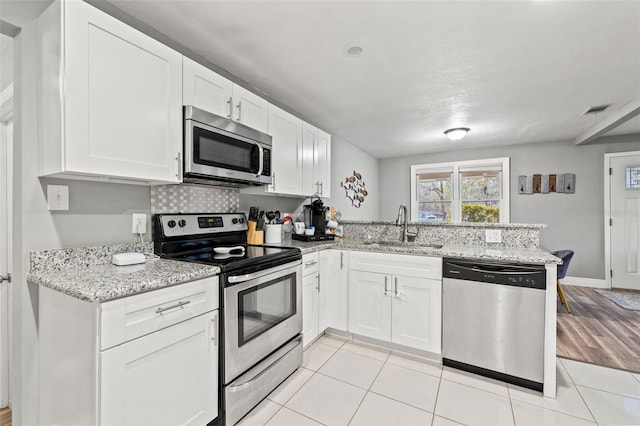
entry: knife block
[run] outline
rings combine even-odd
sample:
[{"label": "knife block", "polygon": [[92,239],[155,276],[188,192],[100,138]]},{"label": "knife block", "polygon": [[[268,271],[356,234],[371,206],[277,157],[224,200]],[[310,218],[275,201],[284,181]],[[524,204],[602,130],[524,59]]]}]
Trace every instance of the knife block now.
[{"label": "knife block", "polygon": [[247,244],[264,244],[264,230],[257,231],[256,228],[257,222],[253,221],[247,221],[248,228],[247,233]]}]

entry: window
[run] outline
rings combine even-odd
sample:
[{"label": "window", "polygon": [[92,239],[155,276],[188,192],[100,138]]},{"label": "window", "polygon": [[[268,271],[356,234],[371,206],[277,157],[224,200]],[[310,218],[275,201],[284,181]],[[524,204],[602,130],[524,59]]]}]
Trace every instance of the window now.
[{"label": "window", "polygon": [[411,165],[411,190],[412,194],[411,217],[413,221],[426,222],[474,222],[509,223],[509,158],[490,159],[449,163]]}]

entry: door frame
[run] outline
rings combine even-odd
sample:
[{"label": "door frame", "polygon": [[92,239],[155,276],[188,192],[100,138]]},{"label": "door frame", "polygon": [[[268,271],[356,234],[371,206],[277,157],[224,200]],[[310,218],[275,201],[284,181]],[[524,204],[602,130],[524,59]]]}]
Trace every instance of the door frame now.
[{"label": "door frame", "polygon": [[[5,222],[6,228],[5,232],[6,242],[6,271],[0,271],[0,274],[10,273],[12,263],[12,204],[13,158],[13,140],[7,141],[7,122],[13,120],[13,99],[14,87],[12,83],[0,93],[0,144],[0,158],[5,162],[0,180],[5,182],[6,187],[1,190],[5,203],[0,218]],[[11,317],[10,312],[12,295],[10,283],[2,283],[0,291],[4,297],[0,297],[0,408],[8,407],[10,400],[9,380],[11,364],[10,356],[11,340]]]},{"label": "door frame", "polygon": [[604,224],[603,222],[604,230],[605,267],[605,278],[608,290],[612,288],[611,265],[611,229],[609,224],[611,216],[611,196],[610,192],[611,176],[609,171],[611,166],[611,158],[640,155],[640,151],[629,151],[631,152],[608,153],[604,155]]}]

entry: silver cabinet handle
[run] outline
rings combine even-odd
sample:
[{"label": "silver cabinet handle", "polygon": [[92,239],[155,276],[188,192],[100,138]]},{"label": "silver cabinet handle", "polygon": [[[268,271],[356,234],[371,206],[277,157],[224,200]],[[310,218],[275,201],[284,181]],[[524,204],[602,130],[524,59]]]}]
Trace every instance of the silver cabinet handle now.
[{"label": "silver cabinet handle", "polygon": [[180,181],[182,178],[182,164],[183,166],[182,159],[182,153],[180,152],[178,152],[176,158],[175,158],[177,162],[177,171],[176,176]]},{"label": "silver cabinet handle", "polygon": [[341,251],[340,264],[340,269],[342,270],[344,267],[344,263],[343,261],[344,257],[344,253],[345,252]]},{"label": "silver cabinet handle", "polygon": [[385,277],[384,294],[387,295],[388,295],[388,287],[387,289],[388,282],[388,278],[386,275]]},{"label": "silver cabinet handle", "polygon": [[227,116],[228,118],[232,118],[232,108],[233,110],[232,101],[232,97],[229,97],[229,100],[227,102],[228,108],[228,112]]},{"label": "silver cabinet handle", "polygon": [[0,274],[0,283],[7,281],[9,283],[11,283],[12,279],[11,274],[9,273],[5,276],[1,276]]},{"label": "silver cabinet handle", "polygon": [[274,171],[272,174],[272,190],[275,191],[276,189],[276,174]]},{"label": "silver cabinet handle", "polygon": [[316,288],[317,292],[320,292],[320,277],[319,273],[316,277],[316,284],[317,282]]},{"label": "silver cabinet handle", "polygon": [[323,195],[323,182],[321,181],[319,181],[320,193],[320,195]]},{"label": "silver cabinet handle", "polygon": [[157,314],[176,308],[182,307],[186,305],[191,303],[191,301],[180,301],[176,304],[168,307],[162,308],[157,308],[156,311]]},{"label": "silver cabinet handle", "polygon": [[211,321],[211,334],[210,332],[211,337],[211,341],[212,341],[214,346],[218,346],[218,315],[219,314],[215,313],[213,318]]},{"label": "silver cabinet handle", "polygon": [[309,267],[314,265],[318,262],[311,260],[313,261],[305,262],[305,267]]},{"label": "silver cabinet handle", "polygon": [[394,286],[395,297],[398,297],[398,279],[399,278],[395,277]]},{"label": "silver cabinet handle", "polygon": [[241,121],[241,101],[239,101],[237,105],[238,114],[237,117],[237,121]]}]

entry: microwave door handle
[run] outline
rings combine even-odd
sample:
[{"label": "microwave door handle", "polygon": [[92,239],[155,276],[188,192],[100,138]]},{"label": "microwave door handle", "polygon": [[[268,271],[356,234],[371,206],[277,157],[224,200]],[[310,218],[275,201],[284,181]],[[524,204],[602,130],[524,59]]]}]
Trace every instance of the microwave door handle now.
[{"label": "microwave door handle", "polygon": [[256,143],[257,149],[258,147],[259,157],[259,166],[257,174],[256,172],[256,177],[260,177],[263,171],[264,161],[263,155],[263,151],[262,146],[258,143]]}]

